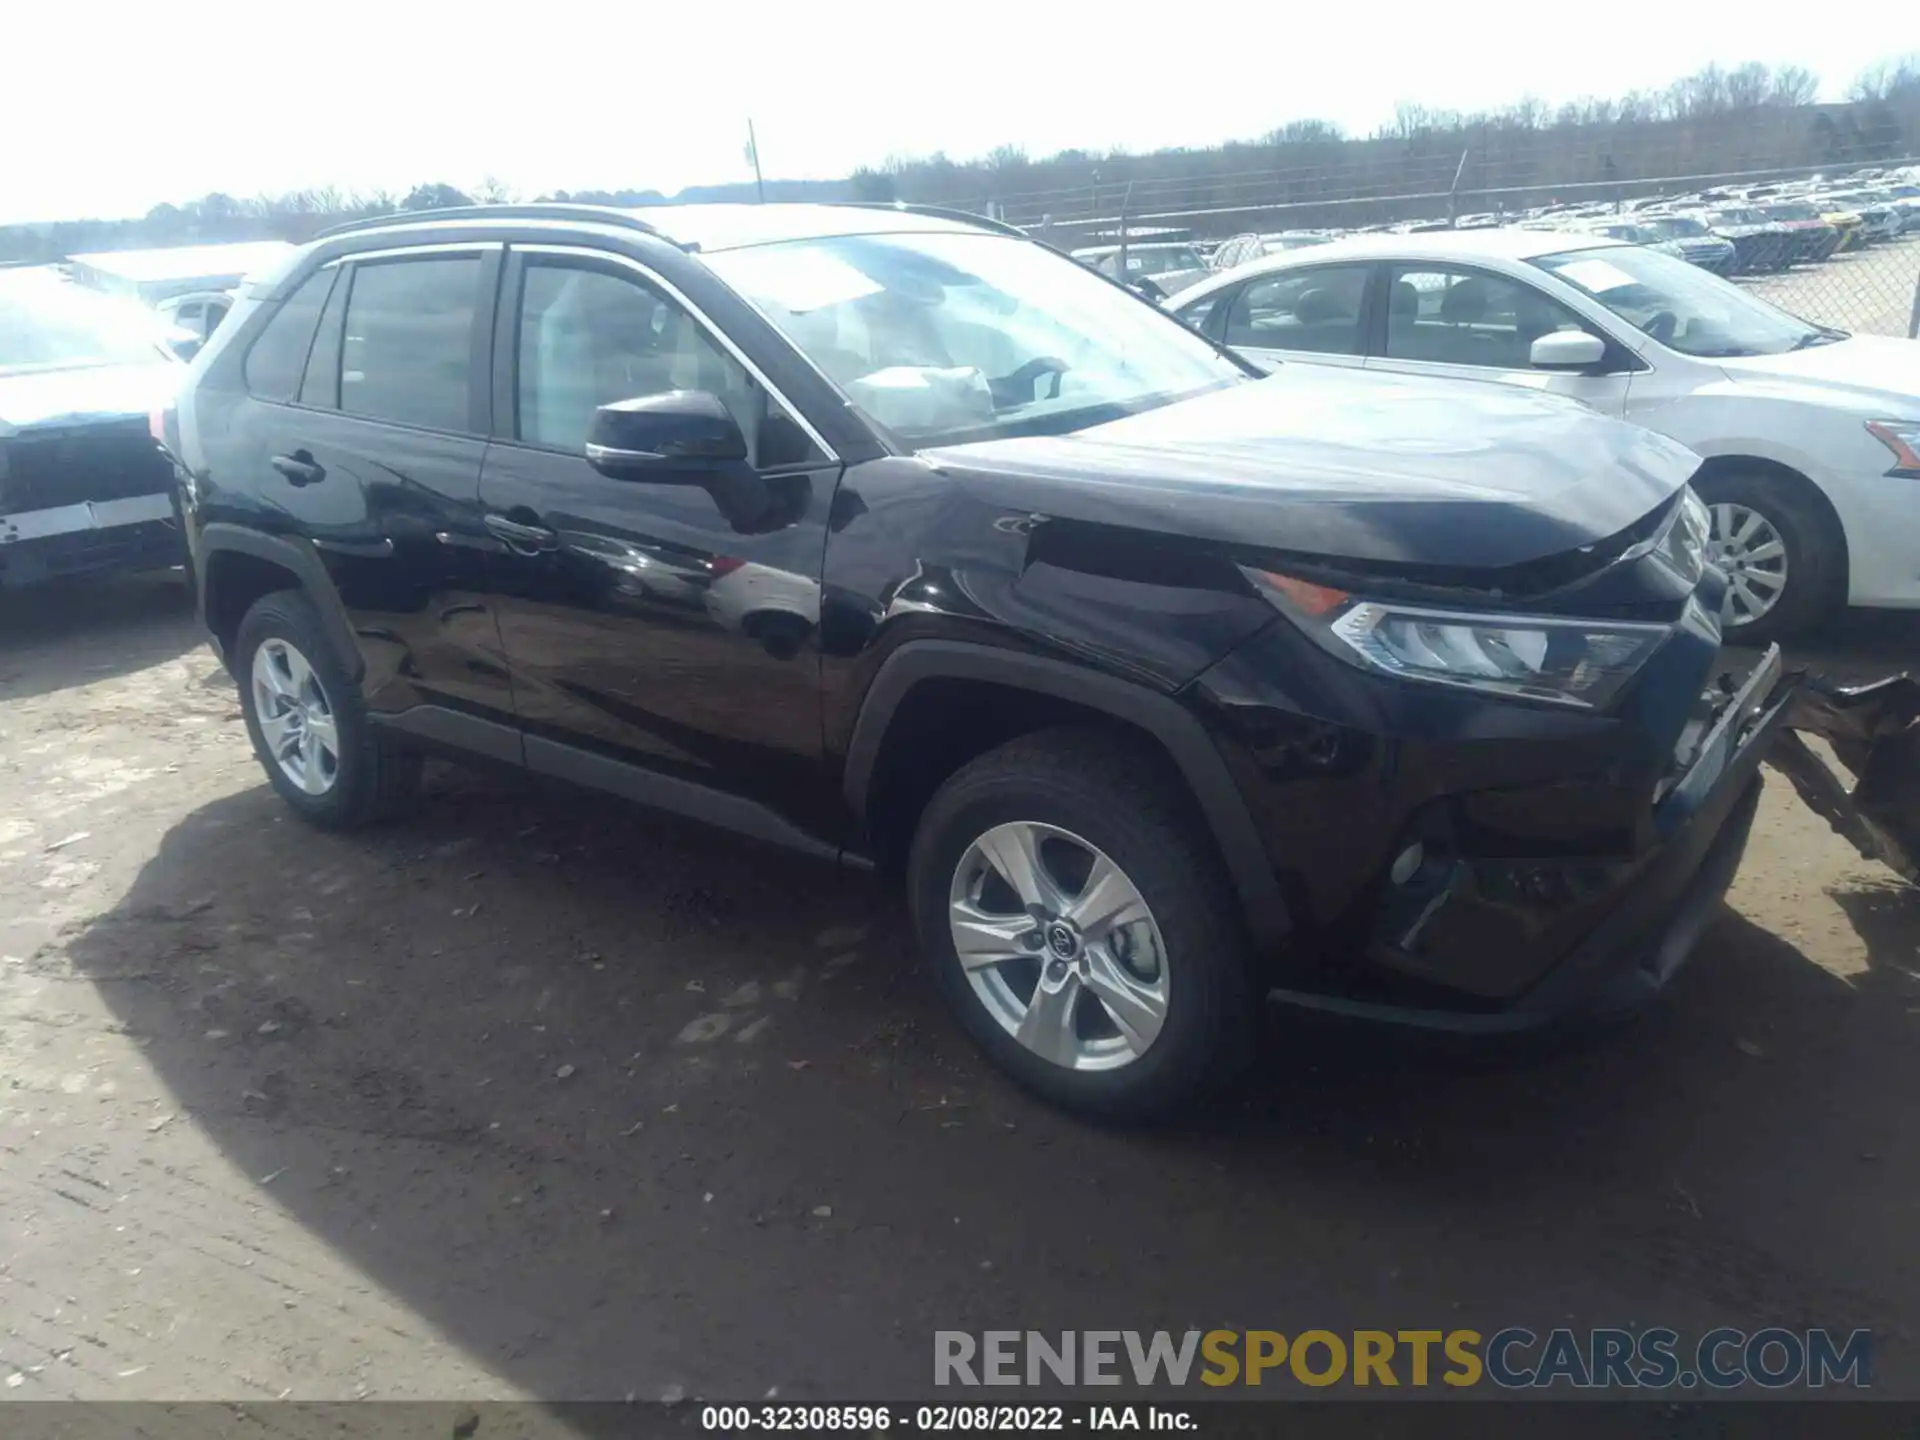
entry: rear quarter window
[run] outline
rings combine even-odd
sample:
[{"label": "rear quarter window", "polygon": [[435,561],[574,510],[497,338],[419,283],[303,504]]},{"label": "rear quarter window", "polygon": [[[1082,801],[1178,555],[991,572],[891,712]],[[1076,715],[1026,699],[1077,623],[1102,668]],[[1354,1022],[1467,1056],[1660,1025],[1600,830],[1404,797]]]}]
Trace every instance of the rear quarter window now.
[{"label": "rear quarter window", "polygon": [[256,398],[279,403],[290,402],[298,391],[319,318],[337,274],[332,270],[323,270],[312,276],[278,307],[250,346],[244,360],[243,371],[246,390]]}]

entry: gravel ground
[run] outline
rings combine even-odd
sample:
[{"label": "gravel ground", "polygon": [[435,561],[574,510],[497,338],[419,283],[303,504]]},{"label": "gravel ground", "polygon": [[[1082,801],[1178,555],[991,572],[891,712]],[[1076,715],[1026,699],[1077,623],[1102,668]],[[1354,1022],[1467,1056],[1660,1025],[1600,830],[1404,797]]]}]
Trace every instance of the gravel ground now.
[{"label": "gravel ground", "polygon": [[[74,597],[0,597],[0,1397],[84,1399],[814,1397],[925,1396],[935,1328],[1345,1327],[1790,1324],[1874,1328],[1879,1388],[1914,1394],[1920,1163],[1911,1108],[1920,1089],[1920,895],[1886,884],[1774,782],[1731,903],[1664,1004],[1604,1042],[1518,1054],[1436,1048],[1354,1028],[1277,1016],[1266,1063],[1234,1106],[1181,1133],[1126,1134],[1079,1124],[1025,1100],[984,1067],[944,1018],[915,964],[898,906],[864,882],[664,820],[447,769],[415,821],[343,839],[306,830],[271,796],[248,751],[231,685],[200,641],[177,581],[161,576]],[[1884,616],[1843,631],[1838,659],[1867,675],[1920,654],[1920,623]]]},{"label": "gravel ground", "polygon": [[1778,306],[1811,321],[1870,335],[1908,337],[1920,278],[1920,234],[1911,234],[1861,250],[1839,254],[1820,264],[1797,266],[1782,275],[1742,277],[1738,282]]}]

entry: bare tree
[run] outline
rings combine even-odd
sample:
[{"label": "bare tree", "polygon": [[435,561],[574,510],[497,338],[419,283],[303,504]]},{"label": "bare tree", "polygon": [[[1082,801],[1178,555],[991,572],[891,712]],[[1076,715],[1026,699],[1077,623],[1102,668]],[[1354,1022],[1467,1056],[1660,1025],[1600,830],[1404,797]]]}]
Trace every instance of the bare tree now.
[{"label": "bare tree", "polygon": [[1920,91],[1920,51],[1879,62],[1859,72],[1849,87],[1848,98],[1856,102],[1870,102],[1883,101]]}]

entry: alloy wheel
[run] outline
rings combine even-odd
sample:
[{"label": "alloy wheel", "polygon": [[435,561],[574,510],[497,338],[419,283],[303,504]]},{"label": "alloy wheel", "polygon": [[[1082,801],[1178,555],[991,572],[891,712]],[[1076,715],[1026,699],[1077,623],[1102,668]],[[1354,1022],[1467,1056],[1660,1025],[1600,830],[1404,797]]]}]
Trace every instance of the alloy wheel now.
[{"label": "alloy wheel", "polygon": [[298,788],[312,796],[326,795],[337,781],[339,772],[339,737],[333,706],[312,666],[295,646],[283,639],[271,638],[258,645],[254,655],[251,678],[256,717],[264,744],[283,774]]},{"label": "alloy wheel", "polygon": [[954,871],[949,894],[949,923],[956,956],[975,995],[998,1024],[1026,1049],[1057,1066],[1078,1071],[1113,1070],[1132,1063],[1151,1049],[1166,1019],[1169,991],[1168,962],[1161,933],[1141,892],[1116,863],[1091,843],[1061,828],[1018,820],[996,826],[970,844]]},{"label": "alloy wheel", "polygon": [[1732,628],[1751,624],[1770,612],[1785,593],[1788,579],[1788,556],[1784,541],[1773,523],[1759,512],[1733,501],[1712,504],[1708,546],[1714,562],[1727,576],[1728,588],[1723,607],[1723,617]]}]

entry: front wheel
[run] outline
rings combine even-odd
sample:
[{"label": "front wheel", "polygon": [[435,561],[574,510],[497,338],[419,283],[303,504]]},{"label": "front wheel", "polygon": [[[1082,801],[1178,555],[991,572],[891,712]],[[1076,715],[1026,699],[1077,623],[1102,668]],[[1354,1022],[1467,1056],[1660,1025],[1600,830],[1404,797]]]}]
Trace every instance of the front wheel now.
[{"label": "front wheel", "polygon": [[1709,549],[1715,564],[1725,572],[1729,586],[1722,613],[1725,639],[1735,645],[1757,645],[1800,638],[1818,626],[1844,597],[1845,571],[1844,542],[1832,518],[1793,482],[1765,473],[1711,475],[1694,486],[1710,511]]},{"label": "front wheel", "polygon": [[917,828],[909,866],[909,891],[918,934],[950,1004],[980,1047],[1024,1086],[1067,1108],[1097,1114],[1146,1118],[1189,1108],[1233,1076],[1247,1058],[1259,1016],[1248,948],[1219,859],[1174,777],[1158,756],[1092,732],[1060,730],[1020,738],[974,761],[950,779],[929,804]]}]

